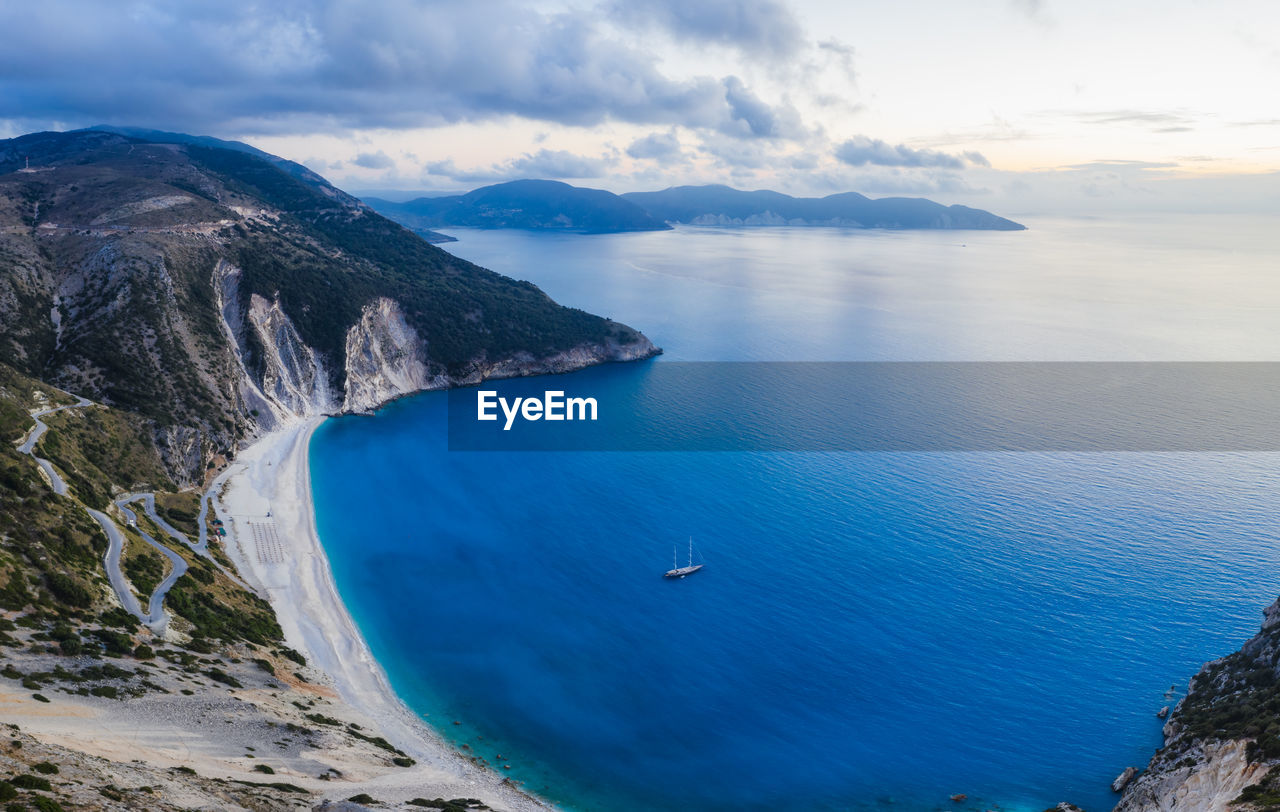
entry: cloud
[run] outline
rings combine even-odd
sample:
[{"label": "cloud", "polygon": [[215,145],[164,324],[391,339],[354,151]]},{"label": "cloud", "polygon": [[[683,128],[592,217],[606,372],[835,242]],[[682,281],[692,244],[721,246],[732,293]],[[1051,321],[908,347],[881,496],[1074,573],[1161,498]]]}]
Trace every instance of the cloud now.
[{"label": "cloud", "polygon": [[635,140],[626,148],[626,153],[635,159],[647,159],[676,160],[685,158],[679,141],[674,132],[667,133],[653,133]]},{"label": "cloud", "polygon": [[760,99],[748,89],[742,81],[735,76],[724,78],[725,98],[730,110],[730,123],[721,130],[727,133],[748,136],[773,138],[782,135],[784,130],[792,130],[783,124],[778,111]]},{"label": "cloud", "polygon": [[503,180],[502,176],[491,168],[475,169],[466,169],[458,167],[452,159],[446,159],[427,162],[424,168],[424,177],[430,176],[443,177],[466,183],[488,183]]},{"label": "cloud", "polygon": [[616,161],[604,157],[594,158],[574,154],[564,150],[551,150],[543,149],[533,154],[527,154],[519,158],[507,162],[505,174],[515,176],[545,178],[583,178],[602,176]]},{"label": "cloud", "polygon": [[[714,75],[672,76],[662,72],[654,55],[621,35],[598,10],[551,12],[517,0],[352,3],[347,0],[282,0],[268,5],[249,0],[197,0],[175,5],[108,6],[86,0],[49,0],[37,5],[0,4],[0,118],[36,124],[134,124],[217,134],[253,135],[374,128],[398,129],[516,117],[588,127],[608,120],[726,130],[746,119],[767,123],[767,109],[745,111],[749,91]],[[710,2],[731,18],[715,24],[709,11],[655,11],[685,35],[737,42],[777,53],[794,47],[798,29],[776,2]]]},{"label": "cloud", "polygon": [[489,183],[528,178],[570,179],[602,177],[616,164],[616,159],[606,155],[596,158],[575,154],[567,151],[542,149],[535,153],[529,153],[486,168],[465,169],[457,166],[451,159],[430,162],[425,166],[426,175],[444,177],[460,182],[477,183]]},{"label": "cloud", "polygon": [[856,55],[856,49],[851,45],[842,42],[834,38],[817,42],[818,51],[823,52],[839,61],[842,66],[851,77],[854,73],[853,62]]},{"label": "cloud", "polygon": [[387,169],[395,167],[395,161],[382,150],[379,150],[375,153],[361,153],[349,162],[357,166],[368,169]]},{"label": "cloud", "polygon": [[1109,125],[1114,124],[1144,125],[1156,132],[1179,132],[1189,130],[1198,122],[1193,115],[1184,111],[1148,111],[1129,109],[1077,112],[1070,115],[1080,121],[1089,124]]},{"label": "cloud", "polygon": [[784,58],[795,56],[806,44],[802,28],[797,19],[785,5],[775,0],[651,0],[637,3],[625,0],[615,0],[604,5],[608,14],[619,24],[661,29],[678,41],[708,43],[733,47],[755,57]]},{"label": "cloud", "polygon": [[715,159],[716,165],[733,171],[761,169],[775,166],[780,157],[772,142],[760,140],[746,140],[738,138],[712,134],[703,137],[698,147],[698,151]]},{"label": "cloud", "polygon": [[856,172],[841,168],[812,173],[806,178],[810,187],[822,193],[855,191],[873,195],[946,196],[962,196],[966,197],[991,194],[991,189],[972,185],[962,175],[950,170],[870,166]]},{"label": "cloud", "polygon": [[1179,165],[1174,162],[1155,162],[1139,160],[1113,159],[1104,159],[1084,163],[1067,165],[1059,168],[1063,169],[1093,171],[1098,170],[1125,171],[1143,171],[1157,169],[1175,168]]},{"label": "cloud", "polygon": [[990,193],[989,189],[972,186],[960,175],[949,171],[921,173],[892,168],[855,176],[852,182],[854,187],[869,193],[922,195],[943,194],[983,195]]},{"label": "cloud", "polygon": [[964,153],[963,157],[928,149],[915,149],[902,144],[892,145],[882,140],[869,138],[865,136],[856,136],[838,145],[834,153],[838,160],[851,166],[872,165],[894,167],[930,167],[956,170],[964,168],[967,162],[989,167],[989,162],[979,153]]}]

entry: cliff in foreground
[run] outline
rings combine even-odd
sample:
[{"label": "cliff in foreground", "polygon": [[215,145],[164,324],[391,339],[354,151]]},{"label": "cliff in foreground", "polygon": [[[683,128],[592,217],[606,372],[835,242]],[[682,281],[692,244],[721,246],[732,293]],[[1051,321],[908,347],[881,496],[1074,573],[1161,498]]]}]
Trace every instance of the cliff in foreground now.
[{"label": "cliff in foreground", "polygon": [[1170,812],[1177,810],[1204,812],[1280,810],[1280,600],[1265,609],[1262,629],[1237,652],[1206,664],[1192,679],[1185,697],[1172,712],[1164,728],[1165,744],[1125,790],[1115,812]]}]

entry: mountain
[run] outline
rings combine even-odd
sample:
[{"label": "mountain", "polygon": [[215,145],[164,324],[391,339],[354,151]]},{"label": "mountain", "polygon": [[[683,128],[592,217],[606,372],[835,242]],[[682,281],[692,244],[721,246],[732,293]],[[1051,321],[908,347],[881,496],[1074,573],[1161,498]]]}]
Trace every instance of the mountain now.
[{"label": "mountain", "polygon": [[243,152],[265,160],[292,175],[309,183],[316,184],[328,184],[323,178],[301,164],[273,155],[243,142],[220,139],[209,136],[201,136],[136,127],[125,127],[109,125],[97,125],[74,132],[106,132],[154,143],[185,144]]},{"label": "mountain", "polygon": [[486,378],[563,371],[599,362],[647,357],[658,350],[633,329],[554,302],[535,286],[481,268],[435,248],[302,167],[198,138],[161,133],[156,141],[105,131],[34,134],[0,142],[0,359],[17,371],[119,409],[145,422],[154,437],[168,474],[179,484],[196,481],[215,454],[234,451],[241,439],[300,415],[367,410],[408,391],[477,382]]},{"label": "mountain", "polygon": [[401,204],[370,197],[365,201],[378,212],[412,229],[458,226],[485,228],[510,228],[598,233],[662,230],[670,227],[633,203],[607,191],[576,187],[560,182],[544,180],[519,180],[480,188],[463,195],[418,198]]},{"label": "mountain", "polygon": [[720,185],[672,187],[662,191],[625,193],[621,198],[636,204],[658,219],[666,222],[702,225],[765,226],[833,226],[899,229],[955,229],[1024,230],[1024,226],[982,210],[957,205],[945,206],[923,198],[890,198],[872,199],[854,192],[835,194],[821,198],[798,198],[772,191],[743,191]]}]

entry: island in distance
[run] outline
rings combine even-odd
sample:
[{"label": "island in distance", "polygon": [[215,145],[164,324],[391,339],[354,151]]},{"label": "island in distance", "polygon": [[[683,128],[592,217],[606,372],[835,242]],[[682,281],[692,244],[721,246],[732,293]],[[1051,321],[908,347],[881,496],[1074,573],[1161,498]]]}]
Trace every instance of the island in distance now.
[{"label": "island in distance", "polygon": [[671,228],[634,203],[607,191],[577,187],[551,180],[518,180],[479,188],[462,195],[423,197],[401,203],[370,197],[363,200],[374,210],[414,231],[445,226],[573,231],[585,233],[610,233],[634,231],[665,230]]},{"label": "island in distance", "polygon": [[827,226],[855,228],[922,229],[1025,230],[1025,226],[983,210],[959,205],[946,206],[924,198],[870,198],[852,191],[819,198],[798,198],[772,191],[744,191],[721,185],[673,187],[662,191],[618,194],[546,180],[519,180],[480,188],[462,195],[423,197],[399,203],[372,197],[363,200],[375,210],[417,232],[451,226],[607,233],[669,229],[671,224],[735,226]]}]

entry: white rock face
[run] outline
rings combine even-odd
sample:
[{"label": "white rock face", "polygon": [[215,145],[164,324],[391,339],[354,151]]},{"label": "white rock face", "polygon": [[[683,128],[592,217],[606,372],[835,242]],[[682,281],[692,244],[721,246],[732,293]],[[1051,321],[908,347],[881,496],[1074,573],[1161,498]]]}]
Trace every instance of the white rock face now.
[{"label": "white rock face", "polygon": [[303,342],[291,321],[281,308],[278,300],[270,302],[256,293],[250,296],[248,319],[258,335],[263,351],[262,391],[294,415],[303,416],[317,416],[329,412],[332,407],[327,373],[318,354]]},{"label": "white rock face", "polygon": [[[253,294],[246,312],[240,305],[240,269],[222,260],[215,269],[213,283],[224,331],[232,344],[239,369],[236,390],[245,411],[260,430],[267,431],[301,417],[347,412],[367,413],[392,400],[417,391],[443,389],[492,379],[569,372],[596,364],[647,358],[659,352],[646,337],[627,345],[613,341],[582,345],[547,357],[518,352],[514,357],[492,360],[483,357],[473,360],[462,373],[451,377],[429,361],[427,344],[407,322],[399,303],[384,296],[364,306],[359,320],[348,329],[345,342],[344,395],[340,404],[331,392],[324,358],[304,342],[278,302]],[[262,373],[260,382],[243,361],[249,349],[246,339],[251,329],[262,349]]]},{"label": "white rock face", "polygon": [[1191,748],[1177,763],[1190,762],[1187,766],[1143,774],[1133,781],[1114,812],[1227,812],[1229,806],[1245,788],[1261,781],[1270,767],[1264,764],[1251,764],[1247,757],[1248,741],[1235,740],[1211,742]]},{"label": "white rock face", "polygon": [[[239,304],[240,269],[221,260],[214,270],[214,289],[224,331],[232,345],[239,370],[236,386],[243,407],[260,429],[269,431],[300,416],[323,414],[332,407],[327,375],[317,354],[302,342],[291,322],[276,303],[270,303],[258,296],[251,297],[249,313],[245,314]],[[245,334],[248,329],[254,330],[264,350],[264,374],[261,386],[243,363],[246,350]]]},{"label": "white rock face", "polygon": [[447,385],[447,379],[430,373],[425,344],[414,329],[407,324],[400,306],[393,300],[383,297],[365,306],[359,321],[348,330],[345,345],[346,391],[343,406],[345,412],[369,412],[386,402],[409,393]]}]

